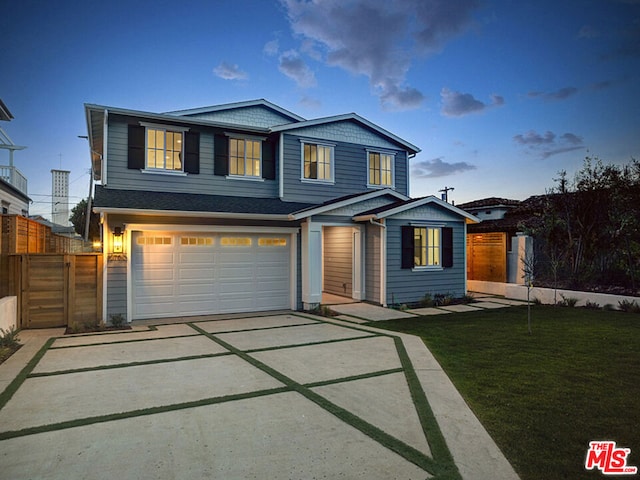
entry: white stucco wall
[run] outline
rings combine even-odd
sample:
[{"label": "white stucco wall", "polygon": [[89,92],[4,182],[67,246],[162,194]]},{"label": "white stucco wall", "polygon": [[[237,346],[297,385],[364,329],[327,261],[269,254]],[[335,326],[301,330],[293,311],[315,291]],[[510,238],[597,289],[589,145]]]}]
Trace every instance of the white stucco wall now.
[{"label": "white stucco wall", "polygon": [[[530,293],[530,298],[539,300],[542,304],[554,304],[554,297],[558,301],[562,301],[563,297],[578,299],[577,306],[584,306],[587,301],[598,304],[602,307],[608,304],[617,309],[619,302],[625,300],[630,302],[634,301],[640,305],[640,297],[606,294],[591,292],[584,292],[559,289],[555,290],[550,288],[533,287]],[[488,282],[484,281],[468,280],[467,287],[469,291],[489,294],[501,296],[511,299],[527,301],[527,286],[508,283]]]},{"label": "white stucco wall", "polygon": [[6,331],[10,330],[11,327],[17,328],[17,297],[13,296],[8,296],[0,299],[0,327]]}]

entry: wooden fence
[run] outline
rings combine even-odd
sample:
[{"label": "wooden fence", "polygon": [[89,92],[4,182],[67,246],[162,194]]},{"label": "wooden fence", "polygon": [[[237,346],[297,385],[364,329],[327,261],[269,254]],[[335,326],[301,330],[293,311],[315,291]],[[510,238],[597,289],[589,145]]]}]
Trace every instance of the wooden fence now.
[{"label": "wooden fence", "polygon": [[102,321],[102,253],[93,254],[19,254],[6,256],[6,270],[2,272],[6,282],[6,295],[14,295],[18,297],[18,328],[45,328],[72,325],[76,324],[81,325]]},{"label": "wooden fence", "polygon": [[490,233],[472,233],[467,235],[467,276],[469,280],[478,280],[496,282],[507,282],[507,234],[504,232],[492,232]]},{"label": "wooden fence", "polygon": [[53,233],[50,227],[35,221],[19,215],[1,215],[0,254],[6,255],[20,253],[78,253],[91,250],[91,245],[78,238],[73,238]]}]

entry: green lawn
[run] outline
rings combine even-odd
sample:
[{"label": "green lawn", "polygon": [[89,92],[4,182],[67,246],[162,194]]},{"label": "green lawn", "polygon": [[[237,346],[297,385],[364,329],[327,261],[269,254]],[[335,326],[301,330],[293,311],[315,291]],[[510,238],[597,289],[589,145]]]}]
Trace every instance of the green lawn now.
[{"label": "green lawn", "polygon": [[527,334],[527,308],[519,307],[370,323],[371,326],[420,335],[523,480],[605,478],[599,470],[585,471],[584,463],[590,440],[615,440],[618,446],[632,448],[627,465],[640,466],[640,314],[544,306],[532,306],[532,335]]}]

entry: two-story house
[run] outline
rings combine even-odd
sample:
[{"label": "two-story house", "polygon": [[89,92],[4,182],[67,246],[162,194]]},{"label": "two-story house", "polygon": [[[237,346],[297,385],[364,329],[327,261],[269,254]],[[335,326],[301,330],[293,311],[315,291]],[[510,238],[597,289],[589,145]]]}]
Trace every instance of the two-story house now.
[{"label": "two-story house", "polygon": [[129,321],[135,319],[241,312],[309,308],[321,303],[324,292],[383,305],[416,302],[426,293],[449,293],[461,297],[466,291],[465,245],[466,223],[478,221],[473,216],[433,196],[409,199],[409,159],[420,151],[417,147],[354,113],[307,120],[264,99],[160,114],[94,105],[85,105],[96,189],[93,209],[101,215],[105,261],[104,282],[105,318],[121,312]]}]

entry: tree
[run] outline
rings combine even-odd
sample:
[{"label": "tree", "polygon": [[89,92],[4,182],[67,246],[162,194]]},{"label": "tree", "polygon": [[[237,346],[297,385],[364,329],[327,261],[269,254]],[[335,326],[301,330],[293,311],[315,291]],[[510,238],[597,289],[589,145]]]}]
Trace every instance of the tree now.
[{"label": "tree", "polygon": [[[83,198],[72,210],[70,221],[74,225],[74,230],[80,235],[84,236],[86,225],[86,219],[87,201]],[[88,241],[94,241],[99,240],[100,236],[99,216],[92,211],[90,217],[89,232]]]}]

